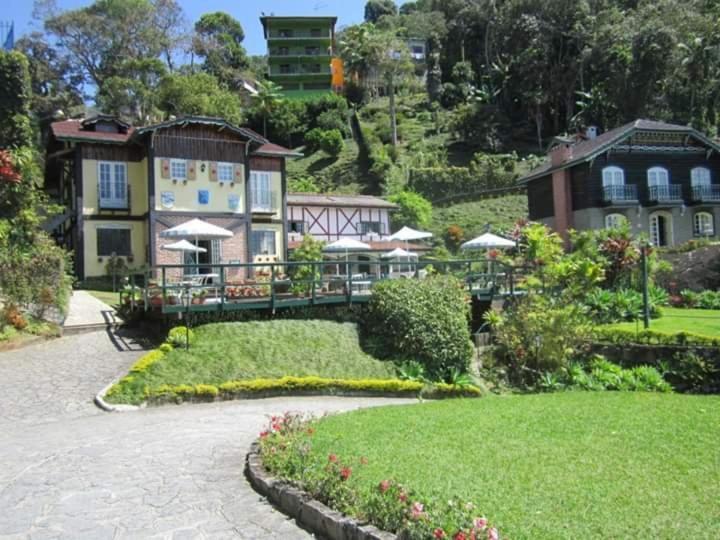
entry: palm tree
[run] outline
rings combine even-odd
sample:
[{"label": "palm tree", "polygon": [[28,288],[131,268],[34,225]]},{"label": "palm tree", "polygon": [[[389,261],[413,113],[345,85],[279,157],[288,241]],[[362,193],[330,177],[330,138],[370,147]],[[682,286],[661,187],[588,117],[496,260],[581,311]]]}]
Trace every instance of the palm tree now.
[{"label": "palm tree", "polygon": [[283,100],[284,98],[281,92],[282,87],[270,81],[257,81],[257,94],[253,95],[258,108],[263,113],[263,136],[267,138],[267,118]]}]

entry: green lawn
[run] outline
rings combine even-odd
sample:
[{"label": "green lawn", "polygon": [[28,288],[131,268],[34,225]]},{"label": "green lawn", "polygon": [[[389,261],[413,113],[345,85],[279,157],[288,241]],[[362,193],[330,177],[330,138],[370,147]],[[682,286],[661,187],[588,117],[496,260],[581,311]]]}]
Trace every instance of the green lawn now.
[{"label": "green lawn", "polygon": [[[662,308],[662,317],[658,319],[654,319],[650,321],[650,329],[656,331],[668,333],[687,332],[709,336],[713,337],[720,336],[720,311],[716,310],[673,308]],[[628,330],[643,329],[642,320],[638,323],[634,322],[612,324],[611,327]]]},{"label": "green lawn", "polygon": [[133,375],[133,382],[122,394],[114,396],[116,402],[138,402],[137,390],[143,386],[154,388],[164,384],[174,385],[219,384],[228,381],[261,378],[279,378],[285,376],[316,376],[345,379],[394,379],[395,371],[393,365],[371,357],[360,349],[357,327],[353,324],[314,320],[275,320],[253,322],[208,324],[194,329],[196,341],[187,353],[184,349],[174,349],[145,372]]},{"label": "green lawn", "polygon": [[86,291],[96,298],[110,306],[115,306],[119,304],[119,293],[115,292],[98,290],[88,290]]},{"label": "green lawn", "polygon": [[435,500],[472,501],[499,530],[502,537],[514,538],[720,538],[720,396],[599,392],[570,392],[553,394],[489,397],[479,400],[457,400],[363,410],[321,419],[313,443],[313,453],[322,464],[332,452],[345,462],[365,456],[369,465],[353,469],[352,481],[364,489],[373,489],[382,479],[393,478],[421,494],[428,506]]}]

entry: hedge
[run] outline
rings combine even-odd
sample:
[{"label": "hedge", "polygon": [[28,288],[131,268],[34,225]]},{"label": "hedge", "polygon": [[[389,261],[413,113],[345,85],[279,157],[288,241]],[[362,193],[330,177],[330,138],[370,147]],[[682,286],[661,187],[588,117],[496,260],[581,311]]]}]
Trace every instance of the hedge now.
[{"label": "hedge", "polygon": [[716,347],[720,346],[720,338],[687,332],[681,332],[671,333],[645,329],[637,331],[613,328],[601,328],[596,329],[594,333],[596,339],[599,343],[617,345],[636,344],[670,346],[683,346]]},{"label": "hedge", "polygon": [[420,396],[432,399],[437,398],[462,397],[480,397],[483,391],[473,386],[458,386],[441,383],[432,385],[426,385],[420,382],[394,379],[368,379],[354,380],[321,378],[313,376],[303,377],[286,376],[278,379],[261,379],[230,381],[217,385],[200,384],[195,386],[187,385],[162,385],[144,390],[147,402],[154,403],[194,401],[212,401],[218,398],[225,400],[247,397],[266,397],[270,395],[291,395],[295,393],[355,393],[406,396]]}]

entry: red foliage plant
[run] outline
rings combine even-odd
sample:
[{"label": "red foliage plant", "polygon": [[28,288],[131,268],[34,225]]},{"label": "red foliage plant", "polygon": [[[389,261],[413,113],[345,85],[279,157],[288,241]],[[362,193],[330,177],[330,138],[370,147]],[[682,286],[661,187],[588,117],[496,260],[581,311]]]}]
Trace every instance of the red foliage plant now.
[{"label": "red foliage plant", "polygon": [[6,150],[0,150],[0,181],[5,181],[11,183],[20,183],[21,177],[14,164],[11,154]]}]

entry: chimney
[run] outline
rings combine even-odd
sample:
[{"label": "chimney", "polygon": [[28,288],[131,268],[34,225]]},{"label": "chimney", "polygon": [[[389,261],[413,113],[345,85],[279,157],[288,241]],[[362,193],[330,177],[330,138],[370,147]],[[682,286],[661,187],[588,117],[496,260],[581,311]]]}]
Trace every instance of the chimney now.
[{"label": "chimney", "polygon": [[561,143],[551,149],[549,153],[552,167],[560,165],[572,159],[572,144],[568,143]]},{"label": "chimney", "polygon": [[591,125],[586,128],[585,137],[589,140],[595,139],[598,135],[598,127],[596,126]]}]

